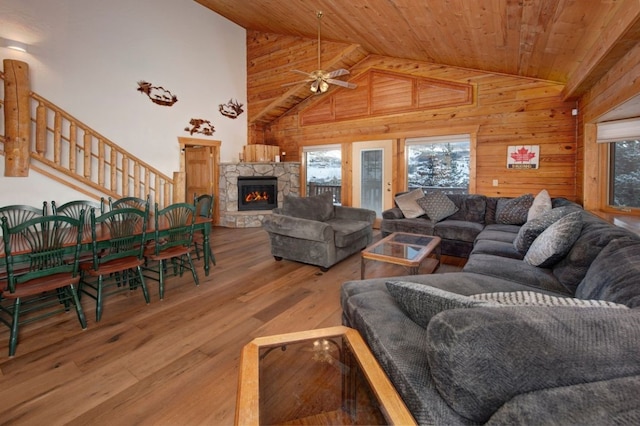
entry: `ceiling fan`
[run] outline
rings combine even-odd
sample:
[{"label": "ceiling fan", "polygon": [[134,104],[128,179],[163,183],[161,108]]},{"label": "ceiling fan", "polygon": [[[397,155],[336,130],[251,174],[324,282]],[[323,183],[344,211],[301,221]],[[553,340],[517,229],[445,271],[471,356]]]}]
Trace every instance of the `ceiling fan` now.
[{"label": "ceiling fan", "polygon": [[[329,84],[332,84],[351,89],[355,89],[357,85],[353,83],[335,79],[337,77],[350,74],[350,72],[345,69],[340,69],[329,72],[327,72],[321,69],[321,20],[323,16],[323,11],[317,11],[318,27],[318,69],[309,73],[307,72],[296,70],[292,70],[292,72],[305,75],[307,78],[302,82],[311,82],[310,91],[316,94],[324,93],[329,89]],[[296,84],[301,82],[296,82],[283,85],[284,86]]]}]

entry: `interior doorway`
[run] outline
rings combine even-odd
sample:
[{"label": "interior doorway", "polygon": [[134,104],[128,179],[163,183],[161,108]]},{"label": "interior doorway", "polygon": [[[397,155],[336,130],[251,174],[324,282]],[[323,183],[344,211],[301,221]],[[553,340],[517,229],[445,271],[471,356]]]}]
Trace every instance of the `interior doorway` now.
[{"label": "interior doorway", "polygon": [[392,207],[392,156],[393,140],[380,140],[374,141],[353,142],[352,146],[353,168],[353,192],[352,196],[353,206],[371,209],[376,212],[376,223],[380,222],[382,215],[382,211]]},{"label": "interior doorway", "polygon": [[213,194],[214,198],[213,221],[214,224],[219,223],[218,191],[220,152],[221,141],[216,141],[193,138],[179,137],[181,153],[181,172],[184,177],[184,193],[186,202],[193,202],[194,194]]}]

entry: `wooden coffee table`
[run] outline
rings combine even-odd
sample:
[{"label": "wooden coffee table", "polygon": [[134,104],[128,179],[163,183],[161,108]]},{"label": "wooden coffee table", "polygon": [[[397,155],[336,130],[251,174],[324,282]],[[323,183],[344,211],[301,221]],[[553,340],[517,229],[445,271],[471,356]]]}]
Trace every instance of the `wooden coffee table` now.
[{"label": "wooden coffee table", "polygon": [[[369,247],[365,248],[361,253],[361,279],[365,278],[365,264],[367,260],[372,260],[400,265],[409,268],[409,275],[416,275],[421,265],[425,260],[428,262],[427,269],[427,273],[431,273],[435,271],[439,265],[440,259],[440,237],[400,232],[395,232],[382,239]],[[426,259],[433,253],[435,254],[435,258]]]},{"label": "wooden coffee table", "polygon": [[300,424],[312,425],[332,424],[391,424],[416,425],[415,421],[393,386],[357,331],[347,327],[335,327],[264,337],[258,337],[244,347],[241,354],[235,425],[279,424]]}]

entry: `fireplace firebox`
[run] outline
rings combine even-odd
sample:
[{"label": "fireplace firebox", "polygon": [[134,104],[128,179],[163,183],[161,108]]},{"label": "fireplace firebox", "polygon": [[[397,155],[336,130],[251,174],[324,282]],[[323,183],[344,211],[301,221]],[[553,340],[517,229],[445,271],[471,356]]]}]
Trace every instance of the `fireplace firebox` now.
[{"label": "fireplace firebox", "polygon": [[278,186],[277,177],[265,176],[254,176],[250,177],[238,177],[238,211],[259,210],[271,210],[277,207],[277,200]]}]

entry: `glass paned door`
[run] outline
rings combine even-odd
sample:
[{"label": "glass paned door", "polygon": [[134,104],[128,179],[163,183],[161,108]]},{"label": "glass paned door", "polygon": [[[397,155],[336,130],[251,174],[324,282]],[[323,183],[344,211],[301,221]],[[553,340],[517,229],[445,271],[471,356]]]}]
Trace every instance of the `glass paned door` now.
[{"label": "glass paned door", "polygon": [[382,204],[383,180],[382,182],[383,174],[382,162],[383,160],[383,149],[372,149],[370,150],[361,150],[361,170],[360,174],[361,178],[360,205],[362,207],[376,211],[376,215],[380,218],[382,211]]},{"label": "glass paned door", "polygon": [[354,161],[353,174],[353,198],[354,206],[375,210],[377,218],[381,218],[382,212],[392,206],[391,180],[392,176],[392,140],[387,140],[379,141],[357,142],[353,143],[353,157]]}]

